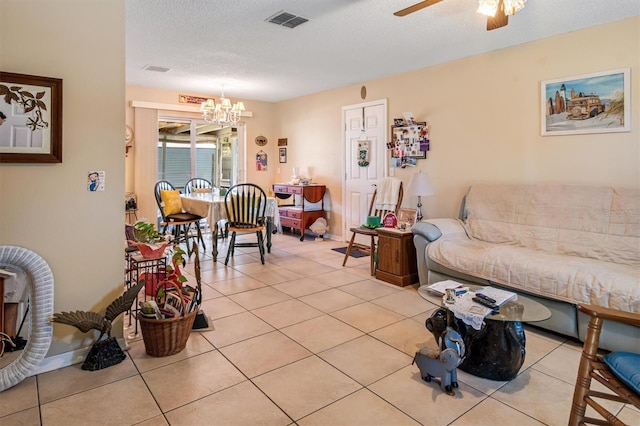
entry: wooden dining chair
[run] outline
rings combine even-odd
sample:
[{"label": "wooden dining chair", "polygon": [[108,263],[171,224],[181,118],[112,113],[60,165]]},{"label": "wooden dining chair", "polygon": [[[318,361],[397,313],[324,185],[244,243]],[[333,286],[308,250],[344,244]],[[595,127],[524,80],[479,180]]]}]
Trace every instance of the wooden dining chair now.
[{"label": "wooden dining chair", "polygon": [[[192,178],[186,182],[184,189],[185,194],[190,194],[195,192],[199,192],[203,191],[208,192],[216,192],[214,187],[210,181],[204,178],[197,178]],[[228,223],[226,219],[220,219],[217,223],[220,234],[220,238],[226,238],[228,235]]]},{"label": "wooden dining chair", "polygon": [[[370,257],[370,272],[372,276],[375,274],[375,259],[377,236],[378,235],[376,229],[371,229],[361,226],[359,226],[350,228],[352,235],[344,257],[342,266],[345,266],[350,256],[351,252],[354,247],[365,253],[368,253]],[[399,187],[396,202],[395,209],[383,209],[376,208],[378,192],[378,188],[374,191],[368,212],[368,216],[378,216],[382,220],[387,213],[393,213],[397,215],[397,213],[401,205],[403,197],[403,185],[401,181]],[[368,246],[355,241],[357,235],[361,235],[370,238],[370,243]]]},{"label": "wooden dining chair", "polygon": [[[601,404],[605,400],[621,402],[632,405],[640,410],[640,354],[628,352],[613,352],[604,355],[598,352],[600,335],[604,321],[613,321],[640,327],[640,315],[592,305],[578,305],[578,309],[590,317],[578,371],[569,421],[570,426],[590,424],[601,425],[621,425],[625,424]],[[598,391],[591,388],[594,380],[606,387],[608,392]],[[586,407],[592,407],[601,418],[586,417]]]},{"label": "wooden dining chair", "polygon": [[157,204],[162,217],[162,228],[161,233],[166,234],[170,226],[173,237],[173,241],[177,244],[184,242],[187,247],[187,252],[190,257],[191,254],[191,245],[189,244],[190,232],[191,227],[194,226],[197,233],[197,238],[202,245],[203,250],[207,250],[206,249],[199,223],[204,217],[183,211],[179,191],[169,182],[165,180],[161,180],[155,184],[154,193]]},{"label": "wooden dining chair", "polygon": [[184,194],[190,194],[193,192],[198,192],[198,190],[212,190],[213,186],[211,182],[207,179],[201,178],[195,177],[197,178],[192,178],[187,181],[184,188]]},{"label": "wooden dining chair", "polygon": [[[265,264],[264,257],[265,249],[264,245],[265,217],[267,198],[266,194],[259,186],[249,183],[243,183],[232,186],[225,195],[225,206],[231,237],[225,261],[225,266],[233,255],[236,247],[258,247],[260,255],[261,263]],[[257,242],[236,242],[236,237],[238,233],[256,233]]]}]

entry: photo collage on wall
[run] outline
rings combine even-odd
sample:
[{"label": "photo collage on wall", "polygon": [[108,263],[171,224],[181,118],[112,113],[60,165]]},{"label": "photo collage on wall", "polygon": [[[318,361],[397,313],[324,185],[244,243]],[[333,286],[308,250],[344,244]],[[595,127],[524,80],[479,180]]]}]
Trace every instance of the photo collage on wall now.
[{"label": "photo collage on wall", "polygon": [[417,166],[417,159],[426,159],[427,152],[430,150],[430,144],[428,132],[428,126],[426,122],[414,122],[412,121],[407,124],[402,119],[393,121],[397,124],[393,126],[391,134],[392,139],[387,145],[388,150],[391,151],[391,167],[399,167],[403,168]]}]

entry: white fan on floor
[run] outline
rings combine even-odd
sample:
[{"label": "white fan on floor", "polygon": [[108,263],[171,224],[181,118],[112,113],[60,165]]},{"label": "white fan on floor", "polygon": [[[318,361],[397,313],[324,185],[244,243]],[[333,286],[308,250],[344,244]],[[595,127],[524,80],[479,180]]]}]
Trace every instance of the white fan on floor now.
[{"label": "white fan on floor", "polygon": [[309,226],[309,229],[316,234],[317,234],[316,241],[323,241],[323,236],[324,234],[329,228],[327,221],[323,218],[318,218],[314,223]]}]

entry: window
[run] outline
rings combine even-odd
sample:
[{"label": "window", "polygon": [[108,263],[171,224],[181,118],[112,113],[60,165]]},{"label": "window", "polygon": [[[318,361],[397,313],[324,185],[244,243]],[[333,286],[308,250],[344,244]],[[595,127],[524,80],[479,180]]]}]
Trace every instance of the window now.
[{"label": "window", "polygon": [[219,137],[216,133],[219,128],[192,120],[170,120],[161,118],[159,122],[158,143],[157,147],[158,151],[157,160],[158,180],[167,180],[178,189],[183,190],[186,182],[193,177],[201,177],[215,183],[215,178],[218,167],[217,151]]}]

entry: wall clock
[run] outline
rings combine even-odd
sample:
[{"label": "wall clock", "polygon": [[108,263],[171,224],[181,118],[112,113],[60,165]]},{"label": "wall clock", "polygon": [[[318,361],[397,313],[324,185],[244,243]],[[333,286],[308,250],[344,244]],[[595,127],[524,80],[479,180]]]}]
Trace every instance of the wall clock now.
[{"label": "wall clock", "polygon": [[261,146],[263,146],[267,144],[268,140],[266,137],[262,136],[257,136],[255,139],[255,141],[256,145]]},{"label": "wall clock", "polygon": [[128,125],[125,125],[125,140],[126,144],[131,144],[134,138],[134,132],[132,128]]},{"label": "wall clock", "polygon": [[131,147],[132,147],[134,138],[134,132],[131,126],[127,125],[125,125],[125,152],[126,156],[128,156],[128,152]]}]

